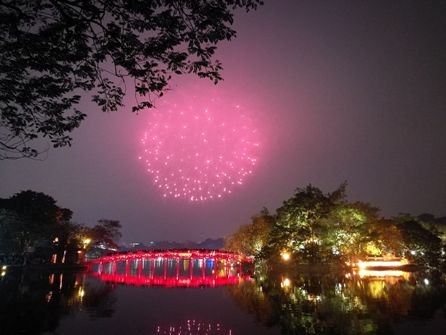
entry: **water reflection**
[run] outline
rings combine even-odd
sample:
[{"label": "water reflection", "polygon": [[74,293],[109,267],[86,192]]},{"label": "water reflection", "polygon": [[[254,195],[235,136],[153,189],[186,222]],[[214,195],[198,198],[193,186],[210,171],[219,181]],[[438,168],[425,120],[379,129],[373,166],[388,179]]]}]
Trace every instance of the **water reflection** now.
[{"label": "water reflection", "polygon": [[[442,276],[423,273],[404,273],[400,271],[376,271],[349,273],[303,273],[295,270],[276,273],[257,272],[252,280],[245,280],[238,267],[229,272],[215,264],[210,265],[195,263],[193,273],[186,265],[173,263],[155,265],[145,272],[128,269],[127,273],[104,273],[91,276],[85,273],[66,272],[10,271],[0,279],[0,334],[91,334],[95,333],[158,334],[218,335],[273,334],[407,334],[419,319],[429,326],[429,334],[442,334],[445,326],[446,290]],[[191,283],[199,283],[205,287],[185,289],[183,287],[198,286]],[[210,288],[225,281],[232,285]],[[182,287],[177,289],[164,289],[164,287]],[[207,280],[213,284],[206,285],[202,280]],[[182,279],[190,281],[186,286]]]},{"label": "water reflection", "polygon": [[219,323],[215,323],[207,321],[188,320],[183,324],[173,324],[166,326],[157,326],[154,334],[165,335],[207,335],[211,334],[218,335],[232,335],[232,329],[225,329],[225,327]]},{"label": "water reflection", "polygon": [[[283,334],[394,334],[395,323],[410,320],[433,318],[439,311],[443,321],[442,326],[446,325],[444,317],[446,297],[446,290],[440,276],[430,276],[423,274],[412,274],[407,272],[386,270],[387,271],[361,271],[357,273],[337,274],[305,274],[293,272],[281,274],[257,275],[255,282],[242,284],[237,287],[228,288],[231,294],[242,308],[255,315],[256,319],[267,326],[279,325]],[[442,331],[439,327],[438,334]]]},{"label": "water reflection", "polygon": [[113,310],[112,306],[115,300],[112,294],[114,289],[104,284],[96,283],[94,285],[86,280],[86,275],[82,273],[68,272],[49,273],[44,271],[27,270],[29,271],[12,270],[2,277],[0,284],[0,334],[39,334],[44,332],[53,331],[58,328],[60,319],[67,315],[76,313],[82,310],[93,317],[109,317],[113,315]]}]

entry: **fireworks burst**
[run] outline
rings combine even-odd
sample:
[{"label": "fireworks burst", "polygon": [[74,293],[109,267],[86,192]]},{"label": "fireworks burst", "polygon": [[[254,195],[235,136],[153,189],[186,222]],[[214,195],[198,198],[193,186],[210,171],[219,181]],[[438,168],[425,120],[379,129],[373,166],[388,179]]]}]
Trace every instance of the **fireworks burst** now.
[{"label": "fireworks burst", "polygon": [[187,103],[167,105],[151,112],[147,129],[141,141],[144,148],[139,158],[146,164],[147,170],[152,176],[155,184],[161,192],[163,197],[188,199],[195,202],[218,198],[231,193],[236,186],[243,184],[248,176],[252,174],[258,160],[259,146],[259,135],[250,118],[243,114],[241,106],[227,104],[215,98],[205,101],[201,101],[196,97],[190,97]]}]

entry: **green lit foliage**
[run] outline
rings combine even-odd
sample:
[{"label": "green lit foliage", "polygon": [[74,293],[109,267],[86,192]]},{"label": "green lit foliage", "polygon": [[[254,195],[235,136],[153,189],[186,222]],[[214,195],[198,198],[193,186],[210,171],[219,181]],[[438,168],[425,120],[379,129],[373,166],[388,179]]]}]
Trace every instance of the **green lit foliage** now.
[{"label": "green lit foliage", "polygon": [[373,224],[368,225],[368,229],[365,233],[365,237],[368,242],[365,250],[369,252],[365,253],[370,256],[401,255],[402,249],[402,238],[401,233],[393,219],[389,219],[381,218],[374,221]]},{"label": "green lit foliage", "polygon": [[365,223],[373,218],[368,218],[365,212],[364,212],[356,205],[344,204],[332,210],[325,222],[327,226],[326,234],[323,238],[326,246],[330,248],[333,256],[336,256],[342,259],[351,261],[363,254],[364,242]]},{"label": "green lit foliage", "polygon": [[196,0],[121,1],[41,0],[19,1],[6,0],[0,2],[0,124],[3,129],[0,135],[0,159],[27,157],[35,157],[39,152],[34,140],[46,136],[55,148],[70,145],[72,140],[70,133],[77,128],[86,116],[85,112],[76,108],[80,101],[82,92],[92,92],[92,99],[102,111],[116,111],[122,107],[127,88],[136,96],[131,110],[137,112],[153,106],[153,97],[162,96],[173,74],[192,74],[218,82],[221,78],[222,64],[215,57],[217,45],[222,41],[231,39],[237,34],[233,28],[234,12],[238,9],[252,10],[262,4],[262,0],[222,0],[218,1]]},{"label": "green lit foliage", "polygon": [[273,220],[274,220],[265,207],[261,212],[261,213],[252,217],[252,222],[249,224],[241,226],[237,231],[226,240],[225,249],[236,252],[240,252],[246,255],[258,256],[261,251],[264,247],[268,238],[271,228]]},{"label": "green lit foliage", "polygon": [[[339,261],[344,262],[353,262],[368,256],[404,256],[418,263],[427,263],[437,267],[441,260],[442,242],[437,228],[406,215],[395,219],[387,219],[379,216],[379,209],[366,203],[358,202],[350,203],[346,201],[346,185],[345,183],[332,193],[324,193],[319,189],[311,185],[297,189],[293,197],[284,202],[273,217],[273,221],[267,242],[260,254],[262,258],[274,261],[279,259],[280,255],[290,254],[292,263],[315,263]],[[239,234],[246,234],[248,227],[244,227]],[[244,237],[237,240],[243,241]]]},{"label": "green lit foliage", "polygon": [[364,251],[365,255],[370,255],[368,256],[377,257],[382,256],[382,250],[378,245],[377,243],[373,241],[370,241],[365,244]]},{"label": "green lit foliage", "polygon": [[323,240],[327,233],[329,226],[327,220],[333,211],[341,206],[345,203],[345,195],[346,183],[343,183],[338,189],[331,193],[325,194],[318,188],[310,185],[303,189],[298,188],[293,197],[284,202],[282,207],[277,209],[276,220],[272,228],[268,245],[264,250],[267,257],[273,257],[278,255],[284,248],[293,254],[293,258],[313,262],[321,261],[326,255],[326,240]]},{"label": "green lit foliage", "polygon": [[368,256],[376,256],[397,255],[401,254],[401,234],[397,226],[393,220],[383,218],[379,216],[379,209],[366,203],[358,202],[346,204],[335,210],[329,218],[331,227],[328,231],[328,239],[332,244],[334,251],[339,252],[340,259],[351,261]]}]

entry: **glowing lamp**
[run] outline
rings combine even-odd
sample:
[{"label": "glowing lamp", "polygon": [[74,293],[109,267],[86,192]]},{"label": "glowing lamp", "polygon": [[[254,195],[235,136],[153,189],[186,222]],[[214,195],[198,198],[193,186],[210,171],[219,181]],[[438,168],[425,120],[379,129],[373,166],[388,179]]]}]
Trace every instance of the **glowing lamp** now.
[{"label": "glowing lamp", "polygon": [[281,258],[285,261],[289,261],[291,257],[291,254],[287,251],[282,251],[280,255],[281,255]]},{"label": "glowing lamp", "polygon": [[80,286],[78,293],[78,297],[81,299],[84,297],[85,293],[84,289],[81,287]]},{"label": "glowing lamp", "polygon": [[410,273],[408,272],[403,271],[399,270],[376,270],[360,269],[358,273],[360,277],[360,278],[369,277],[381,278],[396,277],[402,277],[406,280],[408,280],[410,276]]},{"label": "glowing lamp", "polygon": [[281,283],[281,287],[284,288],[289,288],[291,286],[291,282],[290,279],[286,278],[284,278]]},{"label": "glowing lamp", "polygon": [[357,265],[359,269],[376,268],[382,267],[385,268],[394,268],[403,266],[408,264],[408,260],[406,259],[400,259],[398,260],[374,260],[358,261]]}]

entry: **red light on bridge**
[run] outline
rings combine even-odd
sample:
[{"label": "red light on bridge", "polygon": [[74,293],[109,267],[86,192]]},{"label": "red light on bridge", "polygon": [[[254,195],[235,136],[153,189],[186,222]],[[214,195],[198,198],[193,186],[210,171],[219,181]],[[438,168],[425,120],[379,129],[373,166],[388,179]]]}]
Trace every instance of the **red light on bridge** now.
[{"label": "red light on bridge", "polygon": [[136,276],[113,274],[93,274],[98,278],[103,281],[128,285],[145,286],[158,286],[170,288],[179,287],[214,287],[230,285],[236,285],[244,281],[250,281],[253,279],[249,276],[238,276],[238,275],[227,277],[216,277],[218,276],[184,278],[168,277],[154,277]]},{"label": "red light on bridge", "polygon": [[89,263],[89,267],[93,275],[104,281],[133,285],[176,287],[189,287],[233,285],[245,280],[251,280],[250,276],[242,273],[242,263],[251,263],[252,259],[240,254],[215,250],[169,250],[167,251],[154,251],[117,254],[102,257]]}]

